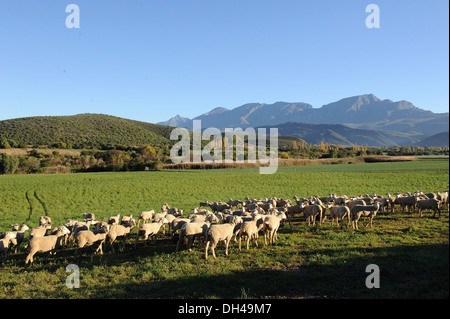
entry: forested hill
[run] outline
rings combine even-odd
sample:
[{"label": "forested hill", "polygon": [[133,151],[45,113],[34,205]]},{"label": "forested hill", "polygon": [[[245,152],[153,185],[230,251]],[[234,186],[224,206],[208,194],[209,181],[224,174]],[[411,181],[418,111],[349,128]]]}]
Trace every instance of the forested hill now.
[{"label": "forested hill", "polygon": [[55,116],[33,117],[22,118],[0,121],[0,141],[7,141],[11,147],[24,147],[24,145],[45,145],[50,146],[63,143],[62,146],[66,146],[69,148],[90,148],[94,147],[103,148],[108,146],[125,145],[140,145],[144,144],[155,145],[167,144],[171,142],[169,139],[172,128],[171,127],[137,121],[101,114],[80,114],[72,116]]}]

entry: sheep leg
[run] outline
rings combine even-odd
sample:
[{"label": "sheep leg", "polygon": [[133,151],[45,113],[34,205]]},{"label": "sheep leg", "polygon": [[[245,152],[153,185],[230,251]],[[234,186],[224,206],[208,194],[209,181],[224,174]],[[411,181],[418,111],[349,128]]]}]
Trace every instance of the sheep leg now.
[{"label": "sheep leg", "polygon": [[290,227],[292,227],[291,222],[291,217],[293,220],[294,217],[294,213],[292,213],[292,216],[289,216],[288,212],[286,212],[287,220],[289,224]]},{"label": "sheep leg", "polygon": [[111,237],[110,240],[110,248],[114,253],[115,249],[114,251],[114,246],[113,244],[116,239],[116,237]]},{"label": "sheep leg", "polygon": [[152,237],[154,238],[152,243],[150,244],[155,245],[155,242],[156,244],[158,234],[154,234]]},{"label": "sheep leg", "polygon": [[[340,221],[341,219],[341,227],[339,228],[343,229],[344,225],[344,220],[345,216],[341,216]],[[337,222],[338,224],[338,221]]]},{"label": "sheep leg", "polygon": [[180,233],[180,235],[177,242],[176,252],[178,252],[180,248],[182,241],[182,236]]},{"label": "sheep leg", "polygon": [[[29,261],[32,265],[33,261],[33,258],[34,254],[38,251],[36,250],[30,250],[30,251],[26,259],[25,264],[25,265],[28,264]],[[6,257],[6,251],[5,253],[5,259]]]},{"label": "sheep leg", "polygon": [[188,236],[187,237],[187,247],[189,252],[193,251],[192,250],[192,248],[194,240],[194,236],[190,235]]},{"label": "sheep leg", "polygon": [[228,246],[231,239],[231,237],[229,240],[225,239],[224,241],[225,245],[225,255],[228,256]]},{"label": "sheep leg", "polygon": [[28,255],[25,262],[25,265],[29,264],[28,263],[29,261],[32,265],[33,261],[33,255],[37,252],[33,250],[28,254]]},{"label": "sheep leg", "polygon": [[[242,236],[239,236],[239,252],[241,252],[241,246]],[[247,246],[247,251],[248,249],[248,244]]]},{"label": "sheep leg", "polygon": [[359,215],[355,215],[353,219],[353,229],[359,230],[358,229],[358,223]]},{"label": "sheep leg", "polygon": [[134,249],[138,248],[137,247],[137,245],[139,237],[139,230],[136,236],[135,244],[134,245]]},{"label": "sheep leg", "polygon": [[258,247],[258,234],[257,232],[254,236],[255,242],[256,247]]},{"label": "sheep leg", "polygon": [[204,245],[205,238],[203,237],[201,236],[203,235],[199,235],[198,238],[198,248],[201,249]]},{"label": "sheep leg", "polygon": [[434,208],[434,213],[432,217],[434,218],[436,214],[436,212],[439,212],[439,218],[440,216],[440,209],[438,208]]},{"label": "sheep leg", "polygon": [[103,239],[101,242],[100,240],[100,243],[95,252],[96,254],[99,250],[100,251],[100,255],[103,255],[102,246],[102,245],[104,241]]},{"label": "sheep leg", "polygon": [[217,258],[215,252],[215,248],[217,245],[217,243],[213,242],[211,245],[211,251],[214,258],[215,259]]},{"label": "sheep leg", "polygon": [[210,243],[210,241],[208,241],[206,242],[205,253],[205,258],[207,261],[208,257],[208,250]]}]

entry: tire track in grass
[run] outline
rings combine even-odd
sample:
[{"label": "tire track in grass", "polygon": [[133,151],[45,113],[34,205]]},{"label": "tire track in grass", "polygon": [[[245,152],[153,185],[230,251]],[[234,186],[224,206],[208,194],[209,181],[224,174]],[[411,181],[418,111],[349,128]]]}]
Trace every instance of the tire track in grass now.
[{"label": "tire track in grass", "polygon": [[49,216],[48,213],[48,211],[45,203],[42,199],[42,198],[39,197],[36,190],[34,192],[35,199],[36,198],[43,208],[45,213],[45,216]]},{"label": "tire track in grass", "polygon": [[[30,221],[36,208],[33,204],[32,198],[33,196],[29,194],[33,191],[27,191],[25,194],[25,196],[29,204],[29,213],[27,218],[24,223],[25,224],[29,221]],[[33,194],[37,201],[40,203],[44,210],[45,216],[48,216],[48,210],[44,200],[43,201],[42,195],[40,198],[39,195],[37,193],[36,189]]]},{"label": "tire track in grass", "polygon": [[28,195],[29,191],[26,191],[25,196],[29,204],[29,206],[30,208],[28,217],[23,224],[25,224],[30,220],[33,213],[34,208],[31,200],[30,196]]}]

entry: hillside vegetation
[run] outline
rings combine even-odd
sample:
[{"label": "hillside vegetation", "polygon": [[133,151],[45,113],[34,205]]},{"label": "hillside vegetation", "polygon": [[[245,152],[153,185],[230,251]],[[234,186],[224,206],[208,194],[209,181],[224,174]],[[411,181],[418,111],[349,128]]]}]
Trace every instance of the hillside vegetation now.
[{"label": "hillside vegetation", "polygon": [[23,147],[30,145],[62,146],[68,148],[104,148],[109,146],[124,145],[140,145],[144,144],[153,145],[166,144],[170,142],[169,138],[171,129],[170,127],[130,120],[112,116],[100,114],[82,114],[71,116],[53,116],[21,118],[9,120],[0,121],[0,140],[8,142],[11,147]]}]

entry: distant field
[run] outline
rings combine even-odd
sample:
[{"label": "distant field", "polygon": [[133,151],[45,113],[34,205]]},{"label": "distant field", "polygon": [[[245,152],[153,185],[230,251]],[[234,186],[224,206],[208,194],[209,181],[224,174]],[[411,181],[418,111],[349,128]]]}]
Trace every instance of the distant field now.
[{"label": "distant field", "polygon": [[[26,254],[22,252],[0,265],[0,298],[46,298],[162,297],[211,298],[304,297],[435,298],[448,297],[448,221],[448,212],[445,208],[440,219],[430,219],[430,213],[420,220],[417,215],[401,214],[376,216],[373,229],[361,228],[359,232],[336,229],[328,220],[324,225],[311,229],[306,226],[303,217],[297,216],[292,226],[284,224],[280,230],[279,240],[274,247],[265,247],[260,237],[260,247],[239,253],[236,244],[232,243],[229,257],[224,259],[222,246],[217,250],[218,259],[204,262],[202,250],[196,249],[191,253],[184,251],[175,255],[175,244],[163,235],[156,246],[116,253],[106,251],[104,256],[91,257],[92,249],[86,249],[78,260],[73,259],[73,248],[65,248],[54,257],[36,254],[34,268],[24,272],[23,264]],[[93,212],[100,220],[116,214],[137,216],[140,211],[152,208],[159,209],[163,203],[189,211],[201,201],[270,197],[283,197],[337,194],[356,195],[375,192],[381,194],[421,190],[426,191],[446,191],[449,187],[449,160],[421,160],[412,162],[280,167],[276,175],[260,175],[255,168],[188,171],[98,173],[56,175],[14,175],[0,176],[0,232],[9,230],[12,223],[25,223],[31,227],[37,226],[39,215],[50,215],[54,225],[62,225],[68,217],[81,219],[82,213]],[[370,290],[365,287],[365,265],[376,262],[382,270],[382,289]],[[65,265],[76,262],[81,268],[82,288],[72,290],[65,288]]]}]

